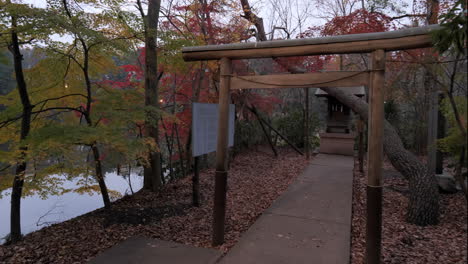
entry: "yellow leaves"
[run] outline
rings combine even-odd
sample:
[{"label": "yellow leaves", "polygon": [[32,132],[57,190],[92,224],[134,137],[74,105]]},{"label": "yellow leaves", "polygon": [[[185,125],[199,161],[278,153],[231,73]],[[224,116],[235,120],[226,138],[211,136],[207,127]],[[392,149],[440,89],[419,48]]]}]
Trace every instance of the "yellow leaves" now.
[{"label": "yellow leaves", "polygon": [[[25,152],[18,149],[10,148],[10,150],[8,151],[0,151],[0,162],[4,163],[15,164],[18,160],[21,156],[22,157]],[[26,153],[27,155],[27,152]]]},{"label": "yellow leaves", "polygon": [[0,105],[9,106],[7,105],[12,105],[14,102],[19,100],[19,95],[17,89],[15,89],[6,95],[4,95],[0,96]]},{"label": "yellow leaves", "polygon": [[108,189],[108,193],[110,197],[110,200],[113,201],[114,201],[122,197],[122,194],[119,192],[114,190]]},{"label": "yellow leaves", "polygon": [[81,186],[75,189],[71,190],[67,190],[65,193],[71,191],[80,194],[87,194],[89,195],[98,194],[100,193],[100,189],[99,185],[95,185],[97,184],[93,185],[89,185]]},{"label": "yellow leaves", "polygon": [[217,61],[208,61],[207,64],[207,68],[211,69],[209,70],[213,72],[214,72],[218,71],[219,65]]},{"label": "yellow leaves", "polygon": [[160,149],[157,143],[158,142],[155,142],[153,138],[147,137],[143,139],[144,144],[148,147],[149,150],[156,152],[160,152]]},{"label": "yellow leaves", "polygon": [[117,73],[118,68],[116,66],[113,59],[112,58],[109,54],[97,52],[93,52],[92,54],[91,52],[90,65],[90,73],[92,77],[97,78],[102,78],[103,74],[108,74]]},{"label": "yellow leaves", "polygon": [[[100,185],[95,184],[93,185],[86,185],[73,189],[69,189],[63,190],[60,194],[62,195],[71,192],[76,193],[82,195],[89,195],[91,196],[95,194],[101,194],[101,190],[99,186]],[[119,192],[114,190],[108,189],[108,193],[110,197],[111,200],[114,201],[122,197],[122,194]]]}]

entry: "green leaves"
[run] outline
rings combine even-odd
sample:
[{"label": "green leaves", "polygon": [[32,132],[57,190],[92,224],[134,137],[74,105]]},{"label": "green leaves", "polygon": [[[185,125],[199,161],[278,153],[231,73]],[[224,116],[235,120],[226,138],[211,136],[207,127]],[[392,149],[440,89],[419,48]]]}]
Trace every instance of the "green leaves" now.
[{"label": "green leaves", "polygon": [[433,39],[434,44],[437,50],[441,53],[449,51],[448,52],[465,54],[466,50],[467,40],[467,10],[463,10],[462,0],[458,0],[453,8],[449,10],[449,12],[440,16],[442,29],[436,31],[432,33]]},{"label": "green leaves", "polygon": [[[458,160],[459,159],[460,151],[461,146],[466,145],[466,140],[465,136],[457,126],[456,117],[451,106],[448,98],[444,98],[441,109],[449,125],[447,136],[445,138],[438,140],[438,147],[441,151],[445,152],[450,153]],[[466,130],[467,118],[467,111],[468,107],[467,98],[463,96],[455,96],[454,100],[458,110]]]}]

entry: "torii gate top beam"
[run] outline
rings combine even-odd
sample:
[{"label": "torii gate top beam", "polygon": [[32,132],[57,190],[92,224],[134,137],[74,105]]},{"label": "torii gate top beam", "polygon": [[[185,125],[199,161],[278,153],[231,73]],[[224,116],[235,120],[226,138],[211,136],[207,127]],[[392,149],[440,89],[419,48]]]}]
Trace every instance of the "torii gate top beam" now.
[{"label": "torii gate top beam", "polygon": [[[221,245],[224,241],[224,234],[228,169],[227,165],[229,96],[231,89],[262,88],[309,87],[316,84],[320,87],[369,85],[370,90],[368,124],[369,124],[368,161],[366,252],[367,264],[379,264],[381,258],[382,176],[383,144],[384,108],[385,52],[399,50],[428,47],[432,46],[431,32],[441,28],[437,25],[423,27],[411,28],[396,31],[347,35],[318,38],[217,45],[182,48],[184,61],[219,60],[220,70],[218,132],[216,158],[215,186],[213,220],[213,230],[212,245]],[[284,75],[250,76],[232,76],[232,59],[270,58],[275,57],[322,55],[331,54],[368,53],[372,52],[371,70],[360,72],[343,72],[311,73]]]},{"label": "torii gate top beam", "polygon": [[334,54],[365,53],[380,49],[386,51],[400,50],[418,48],[431,47],[433,43],[430,34],[432,31],[440,29],[440,25],[429,25],[431,26],[409,28],[400,30],[384,32],[356,34],[353,34],[327,37],[300,39],[242,43],[219,45],[215,45],[188,47],[182,49],[184,61],[214,60],[218,60],[224,57],[232,59],[243,59],[273,57],[304,56]]}]

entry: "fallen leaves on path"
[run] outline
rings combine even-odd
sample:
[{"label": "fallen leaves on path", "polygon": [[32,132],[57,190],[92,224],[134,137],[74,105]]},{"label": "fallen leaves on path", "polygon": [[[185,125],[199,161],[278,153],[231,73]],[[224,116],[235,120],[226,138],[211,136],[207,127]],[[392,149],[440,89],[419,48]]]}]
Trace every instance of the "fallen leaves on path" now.
[{"label": "fallen leaves on path", "polygon": [[[0,263],[85,263],[97,254],[127,238],[137,235],[146,236],[202,247],[210,247],[211,241],[212,210],[214,186],[214,169],[209,169],[200,173],[201,207],[191,207],[192,191],[191,176],[168,184],[157,194],[145,191],[141,191],[132,196],[125,197],[113,204],[112,210],[108,211],[100,209],[59,224],[53,225],[27,235],[21,242],[11,246],[0,246]],[[225,244],[218,249],[226,251],[238,241],[242,232],[246,231],[266,208],[283,192],[307,164],[304,158],[287,149],[282,149],[277,159],[269,154],[257,151],[246,152],[238,155],[230,165],[228,183]]]}]

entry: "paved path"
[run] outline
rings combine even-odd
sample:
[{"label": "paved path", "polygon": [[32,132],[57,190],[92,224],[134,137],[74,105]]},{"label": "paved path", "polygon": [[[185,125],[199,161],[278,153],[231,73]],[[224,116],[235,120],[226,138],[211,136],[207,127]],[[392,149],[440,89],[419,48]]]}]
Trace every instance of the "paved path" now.
[{"label": "paved path", "polygon": [[164,264],[214,264],[222,256],[221,252],[213,249],[199,248],[172,242],[140,237],[134,237],[128,239],[117,245],[103,252],[89,262],[92,264],[147,264],[151,263]]},{"label": "paved path", "polygon": [[353,157],[319,154],[298,178],[249,229],[219,263],[224,264],[299,264],[303,263],[312,264],[347,264],[350,260],[350,244],[352,193],[352,179]]},{"label": "paved path", "polygon": [[139,264],[151,263],[186,264],[283,264],[349,264],[352,194],[352,179],[353,157],[320,154],[313,159],[311,163],[292,185],[263,214],[249,229],[241,238],[239,242],[220,260],[221,252],[213,249],[199,248],[161,240],[137,237],[128,239],[97,256],[89,263],[110,264],[132,263]]}]

